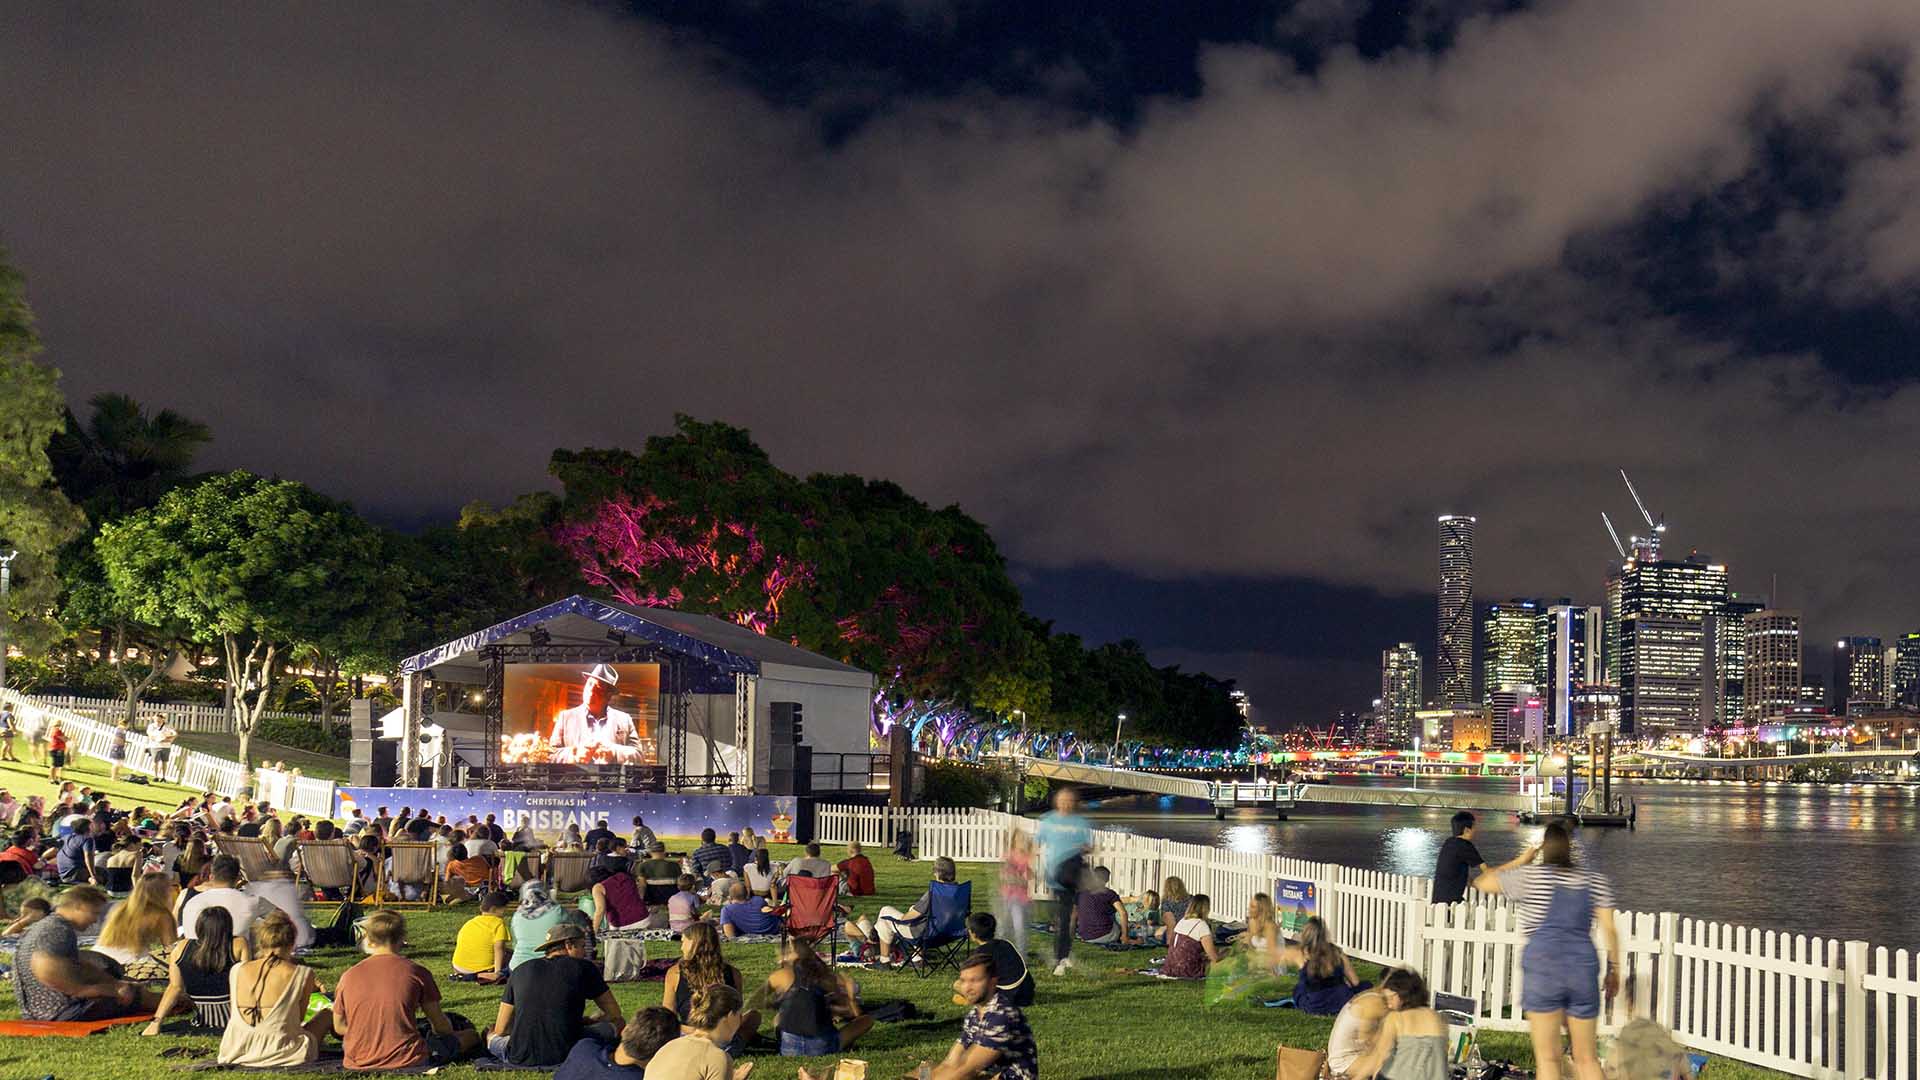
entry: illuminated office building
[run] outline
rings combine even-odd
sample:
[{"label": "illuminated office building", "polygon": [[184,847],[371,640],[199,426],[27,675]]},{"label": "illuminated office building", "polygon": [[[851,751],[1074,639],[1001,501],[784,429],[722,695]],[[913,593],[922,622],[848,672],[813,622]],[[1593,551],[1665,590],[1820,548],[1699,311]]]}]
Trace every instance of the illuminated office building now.
[{"label": "illuminated office building", "polygon": [[1416,733],[1415,715],[1423,706],[1421,657],[1412,644],[1403,642],[1382,653],[1382,682],[1381,699],[1377,711],[1382,722],[1387,745],[1394,748],[1409,748]]},{"label": "illuminated office building", "polygon": [[1721,727],[1738,726],[1745,715],[1744,699],[1746,655],[1746,638],[1745,617],[1765,609],[1765,603],[1757,600],[1743,600],[1735,597],[1729,599],[1718,614],[1706,623],[1708,650],[1714,661],[1715,676],[1706,689],[1719,697],[1707,711],[1708,716]]},{"label": "illuminated office building", "polygon": [[1541,607],[1536,600],[1517,599],[1490,605],[1484,623],[1483,692],[1488,695],[1511,686],[1534,683],[1538,645],[1536,638]]},{"label": "illuminated office building", "polygon": [[1744,663],[1743,709],[1748,726],[1785,714],[1802,702],[1802,649],[1800,617],[1797,612],[1765,609],[1745,616],[1746,648]]},{"label": "illuminated office building", "polygon": [[1588,687],[1601,683],[1601,611],[1593,607],[1564,604],[1548,607],[1540,622],[1546,627],[1543,688],[1546,705],[1546,729],[1552,737],[1566,737],[1576,734],[1574,701]]},{"label": "illuminated office building", "polygon": [[1621,692],[1621,733],[1631,735],[1691,734],[1700,732],[1718,716],[1720,694],[1709,687],[1717,677],[1715,659],[1708,650],[1709,621],[1719,618],[1729,600],[1726,568],[1693,554],[1682,560],[1628,560],[1609,582],[1608,638],[1614,652],[1607,662],[1610,683],[1616,680]]},{"label": "illuminated office building", "polygon": [[1893,658],[1888,670],[1889,704],[1893,705],[1920,706],[1920,630],[1903,634],[1896,638],[1891,649]]},{"label": "illuminated office building", "polygon": [[1473,603],[1474,536],[1476,519],[1470,516],[1449,514],[1438,517],[1440,569],[1438,601],[1436,673],[1440,705],[1449,707],[1473,704],[1475,700],[1473,689],[1475,630]]},{"label": "illuminated office building", "polygon": [[1832,715],[1849,715],[1856,712],[1872,711],[1884,705],[1881,697],[1885,689],[1884,658],[1881,639],[1873,636],[1849,636],[1836,641],[1831,669],[1832,695],[1829,702]]}]

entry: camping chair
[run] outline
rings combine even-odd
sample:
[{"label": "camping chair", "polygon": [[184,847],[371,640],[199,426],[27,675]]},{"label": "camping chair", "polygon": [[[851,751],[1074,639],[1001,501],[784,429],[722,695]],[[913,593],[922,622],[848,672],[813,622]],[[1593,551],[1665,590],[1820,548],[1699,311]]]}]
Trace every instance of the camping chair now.
[{"label": "camping chair", "polygon": [[838,895],[838,877],[810,878],[796,876],[788,879],[787,903],[782,907],[786,935],[815,945],[824,939],[829,945],[829,957],[834,955],[839,940]]},{"label": "camping chair", "polygon": [[594,853],[582,851],[553,852],[548,859],[551,889],[556,898],[563,893],[585,894],[592,888],[587,872]]},{"label": "camping chair", "polygon": [[296,843],[295,848],[302,874],[311,888],[338,890],[342,898],[350,902],[357,899],[358,875],[351,842],[340,840],[304,841]]},{"label": "camping chair", "polygon": [[[390,866],[377,885],[374,900],[374,905],[387,907],[410,906],[431,907],[439,901],[439,877],[436,854],[436,845],[430,842],[412,842],[397,841],[386,844]],[[419,886],[423,893],[422,899],[409,901],[390,897],[386,893],[389,878],[395,887],[410,885]]]},{"label": "camping chair", "polygon": [[268,873],[285,869],[274,856],[271,848],[265,839],[258,837],[244,837],[217,835],[212,842],[220,854],[232,855],[239,863],[246,881],[263,880]]},{"label": "camping chair", "polygon": [[940,967],[949,967],[956,971],[969,946],[966,921],[971,911],[971,882],[949,883],[934,881],[929,883],[930,910],[914,920],[892,920],[897,927],[915,927],[916,937],[896,936],[892,945],[903,950],[902,955],[920,977],[927,977]]}]

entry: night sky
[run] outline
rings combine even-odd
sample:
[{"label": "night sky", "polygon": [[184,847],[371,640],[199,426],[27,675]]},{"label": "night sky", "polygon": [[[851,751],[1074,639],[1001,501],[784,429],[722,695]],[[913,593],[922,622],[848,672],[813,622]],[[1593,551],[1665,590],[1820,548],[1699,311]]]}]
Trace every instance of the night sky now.
[{"label": "night sky", "polygon": [[1379,649],[1408,639],[1432,655],[1436,513],[1479,515],[1481,599],[1535,594],[1597,603],[1612,552],[1598,514],[1631,521],[1620,466],[1670,521],[1669,550],[1697,547],[1729,565],[1736,589],[1806,611],[1810,668],[1838,635],[1920,628],[1920,303],[1920,5],[1909,0],[1278,3],[1141,0],[654,0],[629,5],[12,5],[0,11],[0,227],[72,401],[110,389],[208,420],[218,437],[205,463],[296,477],[403,528],[540,487],[554,446],[639,445],[681,411],[747,426],[786,470],[883,474],[933,503],[957,502],[993,527],[1035,612],[1097,640],[1134,636],[1160,660],[1240,679],[1269,720],[1319,720],[1376,696]]}]

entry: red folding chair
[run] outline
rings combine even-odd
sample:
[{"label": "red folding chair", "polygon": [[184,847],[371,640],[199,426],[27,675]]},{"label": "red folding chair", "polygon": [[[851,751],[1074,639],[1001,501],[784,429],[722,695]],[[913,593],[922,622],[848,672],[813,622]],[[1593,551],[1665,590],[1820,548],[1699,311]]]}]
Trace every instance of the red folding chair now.
[{"label": "red folding chair", "polygon": [[820,878],[790,876],[786,878],[787,902],[782,909],[787,936],[814,944],[824,941],[829,945],[829,957],[834,956],[840,940],[838,906],[839,881],[836,874]]}]

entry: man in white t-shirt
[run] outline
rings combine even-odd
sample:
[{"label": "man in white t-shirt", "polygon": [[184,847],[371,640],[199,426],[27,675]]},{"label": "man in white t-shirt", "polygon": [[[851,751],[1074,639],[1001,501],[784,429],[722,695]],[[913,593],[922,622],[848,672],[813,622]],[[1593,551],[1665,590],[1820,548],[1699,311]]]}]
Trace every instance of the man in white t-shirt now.
[{"label": "man in white t-shirt", "polygon": [[486,858],[492,858],[498,853],[498,847],[492,842],[485,825],[475,825],[469,831],[465,844],[470,855]]},{"label": "man in white t-shirt", "polygon": [[242,871],[236,858],[226,855],[214,858],[209,867],[209,885],[186,902],[182,911],[180,935],[189,940],[195,940],[195,925],[200,911],[213,906],[225,907],[232,917],[234,935],[245,940],[254,919],[276,909],[272,902],[243,892],[237,886]]}]

